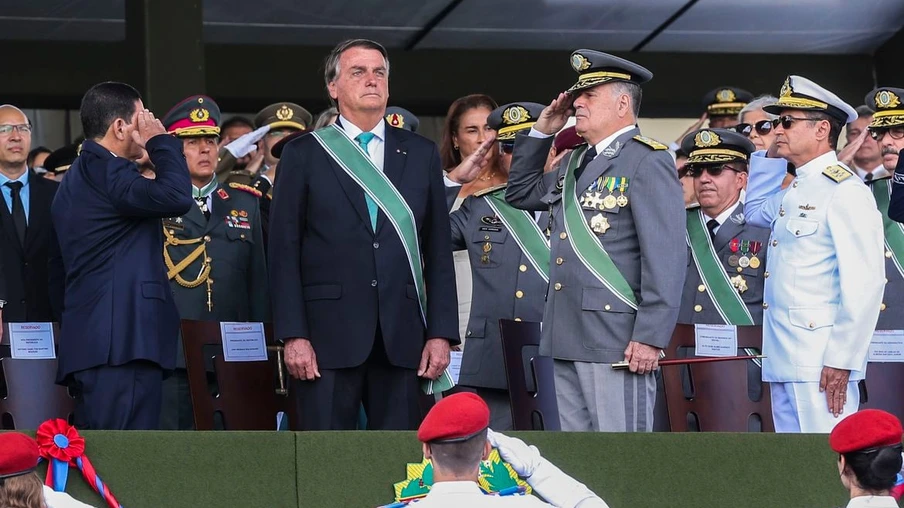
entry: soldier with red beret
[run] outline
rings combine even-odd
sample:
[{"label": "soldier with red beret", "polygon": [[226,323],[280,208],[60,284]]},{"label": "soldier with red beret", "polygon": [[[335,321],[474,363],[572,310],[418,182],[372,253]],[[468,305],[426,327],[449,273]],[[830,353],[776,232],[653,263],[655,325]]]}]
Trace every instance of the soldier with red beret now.
[{"label": "soldier with red beret", "polygon": [[64,492],[55,492],[50,487],[44,486],[42,481],[35,471],[39,458],[39,449],[35,440],[27,435],[15,432],[0,433],[0,506],[6,507],[19,506],[30,508],[90,508],[90,506],[74,499]]},{"label": "soldier with red beret", "polygon": [[[551,506],[573,508],[609,508],[606,503],[583,485],[567,475],[541,456],[535,447],[529,447],[521,441],[489,430],[490,409],[477,394],[464,392],[445,397],[432,408],[418,429],[418,438],[423,444],[424,456],[432,461],[434,482],[428,495],[416,503],[417,508],[446,507],[534,507]],[[535,492],[547,500],[548,504],[533,496],[498,496],[485,494],[478,485],[479,463],[488,457],[493,447],[497,448],[502,458],[510,464],[516,472],[528,482]]]},{"label": "soldier with red beret", "polygon": [[830,435],[829,443],[833,451],[839,454],[838,467],[842,483],[850,491],[851,499],[846,508],[876,507],[881,508],[897,508],[898,504],[895,498],[890,495],[902,466],[902,425],[898,418],[884,411],[872,409],[866,409],[853,414],[836,425]]}]

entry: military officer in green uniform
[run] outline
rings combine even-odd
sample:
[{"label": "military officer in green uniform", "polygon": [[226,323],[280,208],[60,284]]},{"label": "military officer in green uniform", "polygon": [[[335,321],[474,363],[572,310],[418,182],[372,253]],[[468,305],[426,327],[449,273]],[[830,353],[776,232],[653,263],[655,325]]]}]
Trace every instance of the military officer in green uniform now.
[{"label": "military officer in green uniform", "polygon": [[[516,209],[505,201],[505,184],[479,191],[465,200],[459,208],[450,215],[453,250],[468,250],[473,284],[473,295],[459,380],[459,385],[477,388],[477,392],[490,406],[491,427],[495,429],[512,429],[512,417],[499,324],[500,319],[541,322],[543,317],[549,268],[549,246],[544,230],[548,221],[546,213],[533,213]],[[541,104],[523,102],[504,105],[490,113],[487,124],[496,131],[503,169],[508,172],[516,133],[530,129],[544,108]]]},{"label": "military officer in green uniform", "polygon": [[[192,96],[173,107],[164,118],[163,122],[169,133],[183,140],[183,147],[193,186],[192,193],[198,205],[182,216],[165,219],[163,223],[164,234],[163,257],[181,319],[262,322],[270,320],[270,309],[266,268],[258,200],[260,193],[249,186],[233,183],[221,186],[215,175],[220,113],[217,104],[207,96]],[[180,344],[176,371],[164,387],[164,405],[161,427],[171,429],[190,429],[193,421],[183,354]]]}]

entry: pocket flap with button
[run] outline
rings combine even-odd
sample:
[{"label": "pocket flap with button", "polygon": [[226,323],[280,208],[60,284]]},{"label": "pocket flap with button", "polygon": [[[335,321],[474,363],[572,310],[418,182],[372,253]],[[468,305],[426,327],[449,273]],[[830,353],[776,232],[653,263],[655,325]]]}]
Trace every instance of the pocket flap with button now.
[{"label": "pocket flap with button", "polygon": [[163,300],[165,301],[166,299],[165,291],[163,285],[157,282],[141,282],[141,288],[142,296],[145,298],[149,298]]},{"label": "pocket flap with button", "polygon": [[789,309],[789,320],[792,325],[800,328],[809,329],[817,329],[833,325],[836,314],[836,309],[832,307],[793,307]]},{"label": "pocket flap with button", "polygon": [[591,311],[599,311],[619,313],[635,313],[636,311],[614,295],[612,292],[604,288],[583,288],[582,301],[582,310]]},{"label": "pocket flap with button", "polygon": [[342,292],[342,285],[310,285],[303,288],[303,297],[305,301],[329,299],[340,299]]},{"label": "pocket flap with button", "polygon": [[787,230],[796,237],[803,237],[812,235],[817,231],[819,223],[817,221],[798,219],[789,219],[786,225]]},{"label": "pocket flap with button", "polygon": [[252,229],[226,228],[226,235],[229,240],[236,241],[243,241],[253,243]]},{"label": "pocket flap with button", "polygon": [[486,330],[487,322],[486,318],[475,317],[470,319],[467,330],[466,334],[466,338],[484,338],[486,335]]}]

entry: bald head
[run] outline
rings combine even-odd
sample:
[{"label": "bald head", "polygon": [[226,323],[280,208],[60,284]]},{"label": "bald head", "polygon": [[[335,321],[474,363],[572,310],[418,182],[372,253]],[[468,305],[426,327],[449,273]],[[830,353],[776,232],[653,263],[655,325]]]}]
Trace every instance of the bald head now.
[{"label": "bald head", "polygon": [[0,106],[0,172],[11,178],[18,178],[27,168],[26,163],[28,154],[31,149],[31,128],[29,120],[20,109],[12,105],[6,104]]}]

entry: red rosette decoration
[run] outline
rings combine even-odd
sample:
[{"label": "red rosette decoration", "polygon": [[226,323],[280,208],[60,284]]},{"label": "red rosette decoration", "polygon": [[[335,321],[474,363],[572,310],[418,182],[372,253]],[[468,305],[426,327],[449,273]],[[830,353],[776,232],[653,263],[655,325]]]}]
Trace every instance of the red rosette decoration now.
[{"label": "red rosette decoration", "polygon": [[36,433],[36,438],[41,456],[49,461],[54,459],[75,467],[77,458],[85,454],[85,441],[79,434],[76,428],[72,426],[62,419],[52,419],[41,424]]}]

